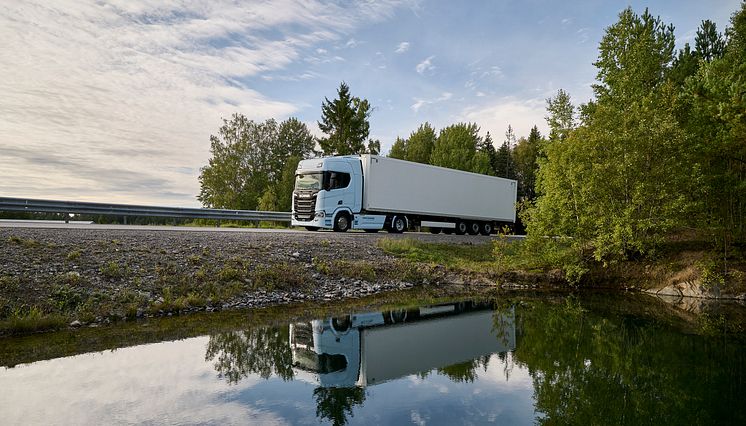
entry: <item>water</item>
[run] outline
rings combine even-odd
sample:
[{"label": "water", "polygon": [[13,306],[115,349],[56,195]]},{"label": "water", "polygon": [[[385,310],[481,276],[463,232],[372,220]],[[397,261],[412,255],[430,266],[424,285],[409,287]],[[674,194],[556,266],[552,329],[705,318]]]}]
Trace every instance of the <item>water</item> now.
[{"label": "water", "polygon": [[[499,424],[746,424],[744,402],[746,384],[744,335],[730,317],[717,314],[695,315],[676,311],[652,300],[611,296],[567,297],[553,296],[435,303],[390,311],[350,311],[349,315],[229,328],[211,334],[18,364],[0,371],[0,424],[110,424],[114,423],[189,424],[481,424],[491,422]],[[44,353],[69,344],[78,345],[84,337],[71,332],[27,341],[6,339],[0,343],[17,346],[16,360],[44,358]],[[106,340],[127,339],[128,331]]]}]

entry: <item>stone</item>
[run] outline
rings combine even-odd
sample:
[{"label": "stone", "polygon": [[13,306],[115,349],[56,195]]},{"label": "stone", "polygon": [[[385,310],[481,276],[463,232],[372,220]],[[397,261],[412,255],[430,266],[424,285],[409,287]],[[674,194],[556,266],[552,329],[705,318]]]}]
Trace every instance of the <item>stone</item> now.
[{"label": "stone", "polygon": [[79,327],[83,324],[78,320],[73,320],[69,325],[69,326],[74,327]]}]

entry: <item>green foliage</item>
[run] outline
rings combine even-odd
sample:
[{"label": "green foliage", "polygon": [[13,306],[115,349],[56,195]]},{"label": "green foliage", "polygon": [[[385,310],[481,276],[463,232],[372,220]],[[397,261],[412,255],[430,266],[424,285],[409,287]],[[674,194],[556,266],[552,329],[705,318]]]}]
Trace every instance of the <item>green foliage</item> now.
[{"label": "green foliage", "polygon": [[512,153],[512,157],[515,168],[516,179],[518,180],[518,199],[534,200],[536,197],[536,175],[538,171],[540,154],[544,144],[544,141],[536,125],[531,130],[528,138],[520,138],[517,144],[513,149]]},{"label": "green foliage", "polygon": [[695,46],[699,57],[708,62],[710,62],[723,56],[725,49],[726,43],[721,33],[718,32],[715,23],[709,20],[703,20],[696,33],[695,42]]},{"label": "green foliage", "polygon": [[210,136],[212,156],[207,166],[203,167],[199,178],[201,187],[198,198],[206,207],[237,209],[257,209],[260,200],[268,191],[273,192],[277,198],[277,208],[290,204],[290,196],[283,202],[279,196],[284,196],[289,178],[288,167],[294,171],[300,158],[310,155],[314,147],[314,141],[306,125],[295,118],[289,118],[278,125],[276,121],[271,119],[259,124],[240,114],[234,114],[230,120],[224,120],[217,136]]},{"label": "green foliage", "polygon": [[406,160],[407,154],[407,140],[397,137],[389,152],[388,157],[397,159]]},{"label": "green foliage", "polygon": [[433,149],[430,161],[433,165],[478,173],[487,174],[490,169],[489,159],[483,152],[478,152],[477,148],[480,143],[480,138],[478,134],[479,128],[476,124],[470,123],[462,123],[449,126],[441,130]]},{"label": "green foliage", "polygon": [[99,268],[99,272],[105,277],[111,279],[116,279],[124,277],[126,273],[126,268],[122,268],[116,261],[111,261],[104,265]]},{"label": "green foliage", "polygon": [[[619,21],[607,29],[599,47],[598,72],[599,84],[594,85],[597,99],[587,115],[582,126],[573,130],[559,123],[573,124],[566,120],[573,109],[567,94],[562,92],[548,102],[552,135],[545,149],[546,159],[541,161],[536,184],[541,195],[530,215],[529,233],[539,236],[548,235],[572,236],[580,248],[590,241],[596,260],[613,261],[651,252],[667,233],[686,222],[695,202],[686,195],[692,193],[692,183],[697,181],[698,169],[692,169],[692,154],[674,114],[677,100],[676,88],[664,78],[673,57],[673,29],[646,12],[639,16],[626,8],[619,16]],[[563,119],[557,118],[559,111],[566,115]]]},{"label": "green foliage", "polygon": [[567,138],[569,134],[575,127],[575,109],[568,93],[560,89],[554,97],[547,99],[547,110],[549,115],[546,117],[550,130],[549,139],[552,141],[561,141]]},{"label": "green foliage", "polygon": [[66,259],[69,261],[74,261],[80,258],[81,254],[81,251],[79,250],[72,250],[74,251],[70,251],[66,256]]},{"label": "green foliage", "polygon": [[375,141],[371,141],[367,149],[365,143],[368,138],[370,130],[369,117],[371,112],[369,102],[365,99],[352,96],[348,85],[343,81],[337,91],[337,98],[331,101],[327,97],[322,104],[322,118],[318,123],[319,129],[328,136],[317,140],[325,156],[359,154],[365,153],[372,148],[380,151],[380,142],[377,148]]}]

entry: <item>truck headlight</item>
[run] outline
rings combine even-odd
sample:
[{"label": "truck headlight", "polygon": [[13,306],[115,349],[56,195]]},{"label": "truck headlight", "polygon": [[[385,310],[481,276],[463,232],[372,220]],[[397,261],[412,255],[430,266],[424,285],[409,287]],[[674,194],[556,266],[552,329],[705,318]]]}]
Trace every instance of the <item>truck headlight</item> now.
[{"label": "truck headlight", "polygon": [[325,216],[325,211],[319,211],[315,213],[315,216],[320,218],[324,218]]}]

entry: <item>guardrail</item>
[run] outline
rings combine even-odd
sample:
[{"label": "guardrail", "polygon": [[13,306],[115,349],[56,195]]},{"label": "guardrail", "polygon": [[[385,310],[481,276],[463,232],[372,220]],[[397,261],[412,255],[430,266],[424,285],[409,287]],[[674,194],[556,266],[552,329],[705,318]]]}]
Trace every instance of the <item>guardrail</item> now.
[{"label": "guardrail", "polygon": [[0,211],[13,211],[47,213],[88,214],[92,215],[139,216],[223,220],[266,221],[289,222],[291,218],[291,212],[276,212],[262,211],[169,207],[133,205],[67,201],[31,199],[0,197]]}]

